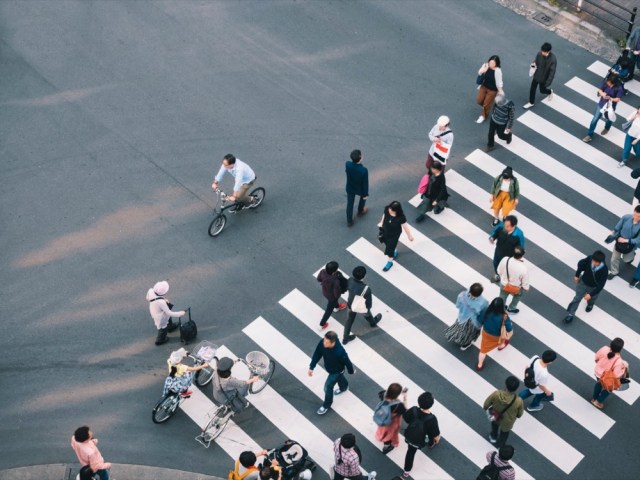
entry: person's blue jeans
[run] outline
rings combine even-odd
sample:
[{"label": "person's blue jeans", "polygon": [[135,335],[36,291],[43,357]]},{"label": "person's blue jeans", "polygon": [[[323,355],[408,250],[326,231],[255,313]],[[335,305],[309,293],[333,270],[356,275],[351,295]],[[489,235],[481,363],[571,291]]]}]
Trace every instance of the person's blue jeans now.
[{"label": "person's blue jeans", "polygon": [[626,163],[629,158],[632,147],[633,148],[636,158],[640,158],[640,141],[634,145],[631,143],[636,139],[628,134],[626,135],[622,155],[622,162]]},{"label": "person's blue jeans", "polygon": [[[353,210],[355,199],[356,194],[347,193],[347,202],[346,215],[348,224],[353,223]],[[359,201],[357,211],[358,215],[362,213],[365,206],[366,200],[363,196],[359,196]]]},{"label": "person's blue jeans", "polygon": [[544,392],[539,394],[533,394],[528,388],[523,390],[518,395],[524,400],[531,396],[535,396],[530,405],[531,409],[539,406],[542,401],[553,401],[554,397],[553,395],[547,396]]},{"label": "person's blue jeans", "polygon": [[109,480],[109,475],[108,470],[104,469],[96,471],[96,473],[100,478],[102,480]]},{"label": "person's blue jeans", "polygon": [[600,403],[603,403],[610,393],[606,390],[604,390],[600,382],[598,381],[597,380],[594,386],[593,399]]},{"label": "person's blue jeans", "polygon": [[[587,134],[589,137],[593,137],[595,130],[596,126],[598,122],[602,116],[601,110],[602,106],[598,103],[595,110],[594,115],[592,120]],[[605,129],[610,129],[613,123],[609,120],[605,120]]]},{"label": "person's blue jeans", "polygon": [[343,372],[333,373],[328,374],[327,380],[325,382],[324,388],[325,398],[322,406],[326,409],[330,408],[332,404],[334,395],[333,391],[334,387],[337,383],[341,391],[347,390],[348,386],[348,382]]},{"label": "person's blue jeans", "polygon": [[636,270],[634,274],[633,280],[638,281],[640,281],[640,264],[639,264],[636,269]]}]

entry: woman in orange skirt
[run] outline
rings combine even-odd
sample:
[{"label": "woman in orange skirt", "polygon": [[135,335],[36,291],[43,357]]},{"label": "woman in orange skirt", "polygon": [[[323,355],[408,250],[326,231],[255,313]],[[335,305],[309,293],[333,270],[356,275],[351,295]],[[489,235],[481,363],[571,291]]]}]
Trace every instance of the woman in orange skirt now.
[{"label": "woman in orange skirt", "polygon": [[[390,404],[391,414],[391,423],[383,426],[378,425],[375,436],[377,440],[384,443],[382,451],[385,455],[399,445],[399,433],[402,421],[402,416],[407,409],[407,393],[399,383],[392,383],[387,390],[379,393],[380,399]],[[399,399],[402,395],[402,400]]]},{"label": "woman in orange skirt", "polygon": [[478,371],[482,370],[487,353],[497,348],[501,350],[509,344],[509,338],[501,339],[501,331],[503,323],[508,334],[512,332],[513,326],[505,308],[504,300],[500,297],[496,297],[487,308],[482,319],[483,328],[481,334],[481,344],[477,367]]}]

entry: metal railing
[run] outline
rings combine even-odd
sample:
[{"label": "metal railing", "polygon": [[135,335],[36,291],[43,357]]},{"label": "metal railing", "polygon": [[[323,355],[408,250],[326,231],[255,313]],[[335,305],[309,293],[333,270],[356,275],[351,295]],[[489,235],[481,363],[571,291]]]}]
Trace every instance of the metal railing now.
[{"label": "metal railing", "polygon": [[[576,8],[577,12],[583,12],[624,33],[628,39],[633,29],[637,12],[637,7],[634,7],[630,10],[626,7],[619,4],[611,0],[601,0],[597,1],[589,0],[580,0],[574,1],[564,0],[564,2]],[[593,9],[583,9],[583,2],[595,8]],[[622,23],[612,23],[613,19],[619,19]],[[609,6],[613,7],[618,10],[612,10]],[[622,24],[624,27],[619,26]]]}]

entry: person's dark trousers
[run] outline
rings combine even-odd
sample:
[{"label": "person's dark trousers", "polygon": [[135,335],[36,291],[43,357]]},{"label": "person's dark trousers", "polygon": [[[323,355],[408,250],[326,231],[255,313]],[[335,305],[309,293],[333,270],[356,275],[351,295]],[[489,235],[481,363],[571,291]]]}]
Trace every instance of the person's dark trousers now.
[{"label": "person's dark trousers", "polygon": [[509,143],[511,142],[512,134],[505,134],[506,124],[497,124],[491,117],[490,121],[490,125],[488,137],[488,141],[487,145],[490,147],[494,147],[494,136],[497,134],[499,138]]},{"label": "person's dark trousers", "polygon": [[[355,199],[356,194],[347,193],[347,204],[346,215],[348,223],[353,223],[353,210]],[[366,200],[361,196],[359,196],[359,200],[357,212],[358,214],[362,213],[365,206]]]},{"label": "person's dark trousers", "polygon": [[334,480],[367,480],[367,476],[363,475],[353,476],[349,477],[345,477],[338,473],[334,471]]},{"label": "person's dark trousers", "polygon": [[327,305],[323,316],[321,320],[320,325],[323,326],[326,324],[334,309],[338,307],[339,302],[337,298],[336,300],[329,300],[327,301]]},{"label": "person's dark trousers", "polygon": [[405,472],[409,472],[412,470],[414,462],[415,455],[418,449],[418,448],[409,444],[407,444],[408,449],[405,458],[404,466],[404,470]]},{"label": "person's dark trousers", "polygon": [[328,374],[324,387],[325,398],[322,406],[326,409],[330,408],[332,404],[334,395],[333,389],[337,382],[340,390],[345,391],[348,387],[348,382],[342,371],[338,373],[332,373]]},{"label": "person's dark trousers", "polygon": [[493,265],[495,273],[497,274],[497,269],[499,264],[503,257],[496,254],[494,254],[493,261]]},{"label": "person's dark trousers", "polygon": [[536,90],[539,86],[540,93],[543,94],[548,95],[552,93],[553,92],[544,85],[545,84],[539,83],[536,80],[532,79],[529,96],[529,103],[534,104],[535,102],[535,98]]},{"label": "person's dark trousers", "polygon": [[[350,335],[352,326],[356,317],[357,313],[349,310],[349,312],[347,320],[345,324],[343,338],[346,339]],[[370,310],[364,315],[364,316],[368,323],[373,327],[376,325],[376,322]]]},{"label": "person's dark trousers", "polygon": [[108,470],[104,469],[96,471],[96,473],[99,477],[102,480],[109,480],[109,475]]},{"label": "person's dark trousers", "polygon": [[157,336],[155,342],[156,345],[160,345],[166,343],[168,340],[167,335],[168,327],[158,329]]},{"label": "person's dark trousers", "polygon": [[491,422],[491,437],[497,439],[496,446],[498,448],[505,445],[507,439],[509,435],[509,432],[504,432],[499,429],[499,425],[495,422]]}]

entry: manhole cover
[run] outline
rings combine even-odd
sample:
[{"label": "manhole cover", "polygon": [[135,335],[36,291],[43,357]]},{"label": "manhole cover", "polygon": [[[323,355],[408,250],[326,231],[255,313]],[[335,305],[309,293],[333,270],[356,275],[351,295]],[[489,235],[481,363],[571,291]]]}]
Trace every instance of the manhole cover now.
[{"label": "manhole cover", "polygon": [[542,12],[537,12],[533,17],[535,20],[547,26],[551,25],[553,18]]}]

